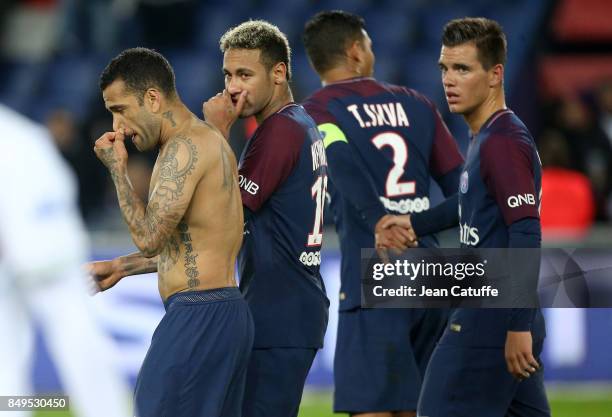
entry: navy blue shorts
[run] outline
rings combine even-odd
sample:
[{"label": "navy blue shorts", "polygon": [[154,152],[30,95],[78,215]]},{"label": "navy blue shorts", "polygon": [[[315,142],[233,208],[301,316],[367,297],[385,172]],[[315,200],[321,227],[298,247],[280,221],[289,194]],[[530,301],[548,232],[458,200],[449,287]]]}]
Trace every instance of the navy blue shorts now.
[{"label": "navy blue shorts", "polygon": [[165,304],[166,312],[153,335],[150,347],[145,358],[136,383],[135,394],[136,415],[142,417],[240,417],[248,363],[254,336],[254,327],[250,311],[238,288],[231,287],[202,291],[194,291],[177,293],[169,297]]},{"label": "navy blue shorts", "polygon": [[335,391],[334,396],[334,411],[354,414],[369,412],[407,411],[416,410],[417,403],[423,376],[432,351],[445,326],[449,310],[439,309],[358,309],[340,312],[334,366]]},{"label": "navy blue shorts", "polygon": [[252,351],[248,369],[246,386],[243,407],[243,417],[297,417],[305,381],[315,356],[317,349],[311,348],[257,348]]},{"label": "navy blue shorts", "polygon": [[[423,417],[550,417],[550,411],[543,383],[543,367],[526,379],[520,382],[512,377],[507,370],[503,348],[482,348],[468,347],[449,344],[441,344],[436,347],[427,370],[418,409],[418,416]],[[534,349],[534,356],[540,353],[541,347]]]}]

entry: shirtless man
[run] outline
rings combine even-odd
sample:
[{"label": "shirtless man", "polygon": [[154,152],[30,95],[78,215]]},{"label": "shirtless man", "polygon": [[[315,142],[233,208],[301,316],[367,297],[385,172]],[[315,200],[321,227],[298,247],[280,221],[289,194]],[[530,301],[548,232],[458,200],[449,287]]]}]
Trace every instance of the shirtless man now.
[{"label": "shirtless man", "polygon": [[[158,53],[143,47],[125,50],[110,62],[100,77],[100,85],[106,108],[113,114],[113,131],[105,133],[96,142],[94,150],[111,174],[122,213],[139,252],[107,261],[91,263],[91,271],[101,290],[109,289],[125,276],[158,271],[158,289],[167,311],[155,332],[138,377],[135,392],[136,413],[140,416],[240,416],[248,360],[253,341],[253,324],[251,315],[236,285],[234,274],[235,260],[242,241],[243,218],[235,158],[223,137],[214,129],[191,113],[181,101],[176,91],[173,70],[165,58]],[[124,143],[126,137],[130,137],[139,152],[160,148],[152,175],[148,203],[141,201],[133,190],[126,172],[128,156]]]}]

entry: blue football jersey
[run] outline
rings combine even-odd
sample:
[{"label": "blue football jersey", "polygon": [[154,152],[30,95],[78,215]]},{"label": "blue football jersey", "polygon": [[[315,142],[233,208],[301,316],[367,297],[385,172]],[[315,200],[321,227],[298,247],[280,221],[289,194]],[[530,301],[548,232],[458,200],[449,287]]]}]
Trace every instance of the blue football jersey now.
[{"label": "blue football jersey", "polygon": [[321,348],[327,324],[329,304],[319,270],[321,256],[320,251],[323,240],[323,212],[327,182],[327,164],[323,142],[314,121],[301,106],[292,103],[265,119],[257,129],[245,147],[239,163],[239,181],[243,203],[254,215],[246,222],[244,240],[238,259],[241,289],[251,309],[255,324],[255,347],[294,347]]},{"label": "blue football jersey", "polygon": [[[462,247],[499,248],[509,248],[509,228],[511,224],[526,218],[534,218],[538,220],[541,194],[541,164],[533,138],[521,120],[509,109],[496,111],[485,123],[479,133],[471,138],[465,164],[460,178],[459,201],[460,242]],[[449,321],[450,325],[440,342],[479,347],[503,347],[511,324],[513,311],[509,309],[475,309],[461,308],[454,311]],[[531,330],[534,341],[541,341],[545,336],[544,318],[538,308],[531,324]]]},{"label": "blue football jersey", "polygon": [[541,193],[541,164],[534,141],[526,127],[511,110],[502,110],[495,113],[483,127],[479,133],[471,139],[464,168],[460,177],[459,203],[460,241],[463,247],[473,247],[502,248],[508,247],[508,226],[516,221],[529,217],[539,219],[539,213]]},{"label": "blue football jersey", "polygon": [[[340,306],[341,311],[361,305],[360,275],[361,249],[374,247],[375,243],[373,226],[385,213],[400,214],[420,213],[430,208],[429,196],[431,179],[439,179],[462,164],[463,159],[454,140],[433,104],[426,98],[414,90],[381,82],[371,78],[355,78],[328,85],[317,91],[304,102],[305,109],[314,117],[324,137],[324,143],[331,159],[332,151],[350,153],[362,179],[358,187],[371,189],[372,199],[376,205],[369,216],[356,209],[349,195],[338,192],[336,184],[330,184],[331,204],[340,241],[342,256]],[[420,246],[432,246],[437,244],[433,236],[426,236],[419,240]],[[342,167],[330,163],[330,182],[334,182],[334,176]]]}]

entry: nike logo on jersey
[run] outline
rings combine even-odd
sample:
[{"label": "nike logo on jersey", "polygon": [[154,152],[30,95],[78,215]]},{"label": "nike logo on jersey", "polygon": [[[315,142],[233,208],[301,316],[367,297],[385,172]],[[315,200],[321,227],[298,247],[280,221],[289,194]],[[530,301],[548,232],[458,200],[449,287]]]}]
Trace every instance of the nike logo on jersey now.
[{"label": "nike logo on jersey", "polygon": [[375,104],[362,104],[360,109],[358,105],[355,104],[347,106],[347,110],[355,117],[361,128],[366,128],[383,126],[400,127],[409,127],[409,122],[405,110],[400,102],[391,102],[393,103]]}]

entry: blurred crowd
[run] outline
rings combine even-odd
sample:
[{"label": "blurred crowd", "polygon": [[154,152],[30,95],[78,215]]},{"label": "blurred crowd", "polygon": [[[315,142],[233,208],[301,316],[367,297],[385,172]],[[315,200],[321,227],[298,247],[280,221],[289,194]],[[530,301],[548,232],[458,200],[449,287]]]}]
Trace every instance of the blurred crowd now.
[{"label": "blurred crowd", "polygon": [[[159,50],[176,47],[188,47],[194,36],[196,9],[199,1],[186,0],[1,0],[0,9],[2,19],[0,64],[5,69],[16,63],[27,68],[34,67],[44,68],[47,63],[56,59],[90,54],[92,50],[100,56],[111,57],[121,48],[135,45],[131,41],[124,46],[120,37],[138,40],[138,45],[153,46]],[[112,185],[106,171],[93,153],[93,143],[104,132],[112,129],[112,118],[103,106],[101,97],[98,93],[85,103],[86,109],[57,105],[46,106],[37,119],[46,125],[62,155],[73,169],[79,182],[79,203],[82,214],[90,228],[123,227]],[[127,149],[130,153],[129,173],[133,186],[146,202],[152,166],[156,156],[152,154],[139,154],[130,142]],[[132,33],[129,25],[136,21],[138,25],[137,33]],[[170,30],[164,30],[171,21],[181,21]]]},{"label": "blurred crowd", "polygon": [[[0,14],[7,13],[2,25],[0,71],[15,62],[30,63],[36,68],[55,58],[77,56],[95,51],[101,59],[95,64],[101,68],[119,50],[137,45],[153,47],[163,53],[208,44],[211,50],[215,50],[217,41],[209,32],[203,40],[205,28],[201,28],[202,2],[191,0],[2,0]],[[554,227],[570,223],[578,227],[588,227],[594,221],[608,221],[612,219],[612,77],[601,82],[593,90],[547,103],[539,118],[539,125],[533,130],[536,135],[545,174],[544,189],[552,190],[543,199],[543,224]],[[48,126],[62,154],[76,172],[79,181],[80,207],[90,228],[108,228],[110,223],[122,228],[113,188],[105,171],[93,154],[93,142],[112,126],[110,114],[105,110],[99,93],[95,92],[87,100],[72,107],[40,102],[38,118]],[[146,199],[154,154],[140,154],[130,146],[130,177],[135,188]],[[240,152],[253,125],[247,121],[241,129],[235,129],[231,142],[236,153]],[[222,79],[219,71],[221,55],[215,51],[218,61],[206,61],[213,79],[210,95],[221,88]],[[296,99],[304,98],[312,87],[305,88],[298,81],[294,86]],[[377,72],[384,80],[389,61],[378,57]],[[257,6],[259,0],[242,0],[235,3],[252,8]],[[311,8],[324,2],[295,0],[289,3],[305,4]],[[193,99],[192,111],[199,112],[196,103],[209,97],[196,95]],[[204,7],[225,7],[221,0],[213,0]],[[290,41],[298,48],[299,26]],[[296,73],[307,70],[296,57]],[[409,76],[388,80],[411,83]],[[424,86],[413,84],[408,86],[427,92]],[[435,87],[439,90],[441,99],[441,85],[436,80]],[[371,4],[367,0],[360,0],[358,5]],[[433,49],[431,55],[434,60],[438,51]],[[236,20],[243,18],[237,10]],[[442,102],[439,108],[446,113]],[[271,2],[261,0],[262,5]],[[211,19],[211,25],[218,24]]]},{"label": "blurred crowd", "polygon": [[599,82],[593,90],[583,92],[574,96],[560,98],[548,103],[544,115],[544,126],[537,138],[539,151],[544,169],[544,192],[548,188],[550,192],[543,197],[543,210],[549,208],[557,218],[543,216],[543,227],[547,220],[555,224],[562,221],[577,227],[588,226],[594,221],[609,221],[612,217],[612,77]]}]

